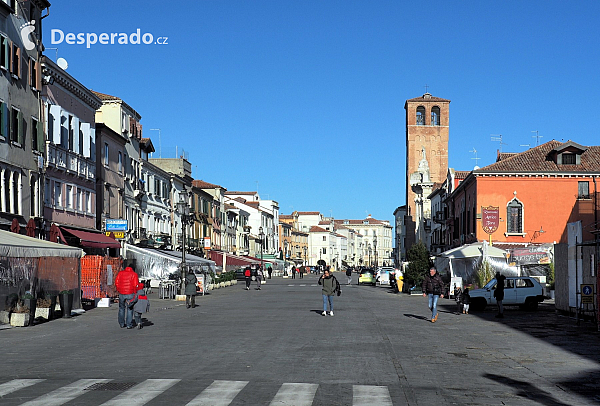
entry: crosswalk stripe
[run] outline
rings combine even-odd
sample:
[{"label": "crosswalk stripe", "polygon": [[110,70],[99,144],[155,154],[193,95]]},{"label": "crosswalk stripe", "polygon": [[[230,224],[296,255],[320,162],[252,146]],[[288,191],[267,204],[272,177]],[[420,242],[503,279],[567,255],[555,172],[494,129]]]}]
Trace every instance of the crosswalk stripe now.
[{"label": "crosswalk stripe", "polygon": [[199,395],[189,402],[186,406],[228,406],[242,389],[248,384],[248,381],[230,381],[216,380]]},{"label": "crosswalk stripe", "polygon": [[85,389],[90,386],[97,383],[102,383],[110,381],[110,379],[82,379],[62,387],[35,399],[25,403],[21,406],[58,406],[68,402],[73,399],[83,394]]},{"label": "crosswalk stripe", "polygon": [[44,380],[45,379],[15,379],[0,385],[0,397],[4,396],[13,392],[21,389],[35,384]]},{"label": "crosswalk stripe", "polygon": [[102,406],[132,406],[143,405],[148,402],[180,381],[180,379],[147,379],[112,399],[102,404]]},{"label": "crosswalk stripe", "polygon": [[358,385],[353,385],[353,406],[370,406],[374,405],[383,406],[392,406],[393,404],[387,386]]},{"label": "crosswalk stripe", "polygon": [[313,399],[319,384],[293,383],[283,383],[279,390],[270,404],[270,406],[287,406],[291,405],[298,406],[308,406],[312,405]]}]

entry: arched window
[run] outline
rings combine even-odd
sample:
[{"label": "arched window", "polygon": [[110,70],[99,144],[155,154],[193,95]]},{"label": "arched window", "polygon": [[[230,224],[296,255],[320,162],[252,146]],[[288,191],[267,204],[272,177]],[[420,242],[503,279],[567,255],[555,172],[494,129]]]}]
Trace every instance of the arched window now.
[{"label": "arched window", "polygon": [[418,108],[417,106],[416,119],[416,125],[425,125],[425,107],[421,106],[419,106]]},{"label": "arched window", "polygon": [[434,126],[439,126],[440,124],[440,111],[439,107],[435,106],[431,108],[431,125]]},{"label": "arched window", "polygon": [[511,234],[514,233],[522,233],[523,231],[522,222],[523,224],[523,206],[521,202],[515,198],[508,203],[507,208],[507,233]]}]

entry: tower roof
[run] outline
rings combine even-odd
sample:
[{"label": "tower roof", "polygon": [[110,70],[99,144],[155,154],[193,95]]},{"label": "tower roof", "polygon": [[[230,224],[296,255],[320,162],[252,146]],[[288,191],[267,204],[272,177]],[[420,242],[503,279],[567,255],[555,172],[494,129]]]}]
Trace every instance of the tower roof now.
[{"label": "tower roof", "polygon": [[452,102],[450,100],[437,97],[433,96],[429,93],[426,93],[419,97],[406,100],[405,107],[410,101],[410,103],[427,102],[444,102],[448,103]]}]

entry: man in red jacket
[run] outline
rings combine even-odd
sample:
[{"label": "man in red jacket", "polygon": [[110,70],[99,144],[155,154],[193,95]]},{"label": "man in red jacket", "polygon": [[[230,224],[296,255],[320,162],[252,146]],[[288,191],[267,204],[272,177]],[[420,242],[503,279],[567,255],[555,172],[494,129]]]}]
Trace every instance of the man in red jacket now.
[{"label": "man in red jacket", "polygon": [[115,280],[115,286],[119,294],[119,304],[118,321],[121,328],[126,327],[129,329],[133,328],[132,320],[133,318],[133,306],[129,306],[129,302],[137,291],[137,287],[139,283],[138,276],[135,272],[132,267],[126,267],[124,270],[119,272]]}]

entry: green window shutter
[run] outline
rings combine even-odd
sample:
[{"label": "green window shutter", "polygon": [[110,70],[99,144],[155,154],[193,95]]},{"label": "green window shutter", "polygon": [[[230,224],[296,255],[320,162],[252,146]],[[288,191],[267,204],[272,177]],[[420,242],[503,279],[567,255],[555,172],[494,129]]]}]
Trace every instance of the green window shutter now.
[{"label": "green window shutter", "polygon": [[37,150],[40,152],[44,153],[45,151],[45,141],[42,122],[38,121],[37,126]]},{"label": "green window shutter", "polygon": [[18,143],[22,146],[24,146],[24,142],[23,125],[23,116],[21,111],[20,110],[17,114],[17,123],[18,139]]},{"label": "green window shutter", "polygon": [[8,136],[8,122],[7,107],[6,103],[2,102],[0,102],[0,135],[3,137],[7,138]]}]

